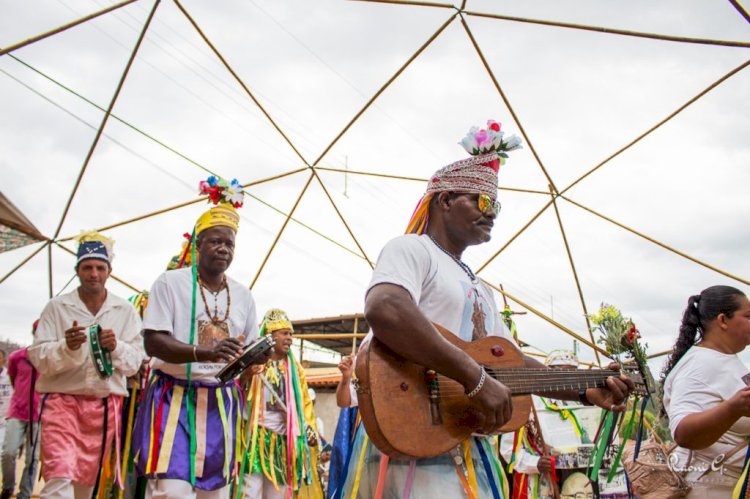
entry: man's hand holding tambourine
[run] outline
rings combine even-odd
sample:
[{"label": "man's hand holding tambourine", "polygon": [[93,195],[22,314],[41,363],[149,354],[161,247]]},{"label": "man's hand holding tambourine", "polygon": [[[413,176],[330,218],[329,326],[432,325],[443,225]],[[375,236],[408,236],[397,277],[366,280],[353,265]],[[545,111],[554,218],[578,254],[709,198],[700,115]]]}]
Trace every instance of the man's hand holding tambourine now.
[{"label": "man's hand holding tambourine", "polygon": [[204,354],[209,362],[224,363],[233,361],[241,355],[243,350],[244,336],[240,336],[236,338],[230,337],[221,340],[208,354]]}]

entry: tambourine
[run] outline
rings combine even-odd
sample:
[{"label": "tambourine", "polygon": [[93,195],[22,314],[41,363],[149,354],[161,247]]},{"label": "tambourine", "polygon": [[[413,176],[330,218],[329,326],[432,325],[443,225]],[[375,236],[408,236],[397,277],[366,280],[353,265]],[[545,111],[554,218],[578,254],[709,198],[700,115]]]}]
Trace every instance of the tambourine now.
[{"label": "tambourine", "polygon": [[86,328],[86,333],[88,338],[92,360],[96,369],[98,375],[103,379],[110,377],[113,373],[113,367],[112,363],[111,352],[105,348],[102,347],[100,341],[101,326],[97,324],[93,324]]},{"label": "tambourine", "polygon": [[271,335],[267,335],[260,338],[244,348],[243,353],[236,359],[230,362],[220,370],[216,377],[220,382],[224,383],[238,376],[274,347],[275,342]]}]

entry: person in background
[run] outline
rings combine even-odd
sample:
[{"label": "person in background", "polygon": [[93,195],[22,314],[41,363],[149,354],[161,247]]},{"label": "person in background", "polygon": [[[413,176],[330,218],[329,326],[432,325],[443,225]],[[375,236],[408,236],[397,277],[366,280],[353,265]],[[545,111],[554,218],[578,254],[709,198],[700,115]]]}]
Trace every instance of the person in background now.
[{"label": "person in background", "polygon": [[[38,432],[39,426],[39,395],[35,388],[38,374],[28,358],[28,348],[22,348],[10,354],[7,369],[14,391],[7,413],[6,431],[2,446],[2,471],[3,479],[0,499],[8,499],[14,494],[16,483],[16,462],[21,446],[25,444],[25,464],[20,483],[20,488],[16,498],[21,499],[29,499],[32,494],[39,452]],[[33,322],[32,337],[35,335],[39,320]]]},{"label": "person in background", "polygon": [[[316,423],[317,427],[318,435],[320,439],[321,446],[326,445],[327,441],[324,436],[324,428],[325,428],[323,420],[316,415]],[[308,393],[309,397],[313,404],[313,411],[316,403],[316,391],[312,388],[308,388]]]},{"label": "person in background", "polygon": [[575,472],[568,477],[563,483],[561,493],[560,495],[561,499],[593,499],[597,497],[594,492],[594,486],[590,479],[584,474],[580,472]]},{"label": "person in background", "polygon": [[189,252],[195,255],[191,266],[165,272],[156,279],[150,291],[148,305],[144,314],[143,334],[147,354],[152,358],[152,374],[138,413],[133,434],[133,444],[137,474],[147,479],[146,498],[228,498],[239,455],[239,425],[244,403],[236,380],[218,381],[216,376],[225,365],[241,355],[244,345],[258,337],[256,304],[249,288],[226,274],[235,257],[235,243],[240,219],[235,207],[242,206],[242,188],[235,179],[230,184],[213,176],[200,184],[201,193],[212,192],[211,198],[216,205],[203,213],[195,222]]},{"label": "person in background", "polygon": [[688,471],[685,477],[692,488],[688,498],[729,498],[741,472],[750,433],[750,388],[747,381],[748,369],[738,356],[750,343],[750,302],[743,292],[734,287],[720,285],[707,288],[696,295],[690,296],[684,311],[677,341],[662,373],[663,405],[675,443],[679,446],[673,455],[673,469]]},{"label": "person in background", "polygon": [[342,358],[338,366],[338,368],[342,376],[341,380],[337,386],[336,395],[337,404],[339,408],[343,408],[356,407],[358,404],[357,396],[352,383],[352,379],[354,368],[354,355],[349,355]]},{"label": "person in background", "polygon": [[303,369],[290,350],[292,343],[293,326],[286,313],[279,309],[271,309],[265,314],[261,328],[262,333],[272,335],[275,343],[271,357],[265,365],[254,368],[249,394],[250,413],[249,418],[251,440],[249,445],[246,466],[247,474],[243,477],[244,491],[248,497],[259,499],[308,498],[323,498],[323,493],[317,467],[320,448],[320,439],[313,407],[312,394],[308,389]]},{"label": "person in background", "polygon": [[355,354],[342,357],[338,367],[342,377],[337,386],[336,393],[337,405],[340,409],[339,415],[330,451],[321,455],[321,461],[328,459],[325,463],[326,473],[326,497],[330,499],[337,499],[342,497],[342,487],[346,478],[347,464],[350,459],[354,436],[358,422],[358,400],[352,377],[355,363]]},{"label": "person in background", "polygon": [[6,428],[6,419],[2,416],[7,413],[13,392],[13,387],[5,367],[7,356],[5,351],[0,349],[0,441],[3,441]]},{"label": "person in background", "polygon": [[41,446],[42,476],[45,482],[41,498],[89,498],[98,486],[102,468],[114,442],[116,455],[120,456],[119,441],[116,434],[122,423],[120,415],[123,396],[127,395],[126,378],[138,372],[143,358],[143,341],[140,334],[141,321],[128,301],[115,295],[105,287],[112,270],[113,241],[96,232],[80,234],[75,271],[81,284],[74,291],[54,297],[43,309],[32,346],[28,348],[28,358],[40,375],[35,387],[44,397],[41,419]]}]

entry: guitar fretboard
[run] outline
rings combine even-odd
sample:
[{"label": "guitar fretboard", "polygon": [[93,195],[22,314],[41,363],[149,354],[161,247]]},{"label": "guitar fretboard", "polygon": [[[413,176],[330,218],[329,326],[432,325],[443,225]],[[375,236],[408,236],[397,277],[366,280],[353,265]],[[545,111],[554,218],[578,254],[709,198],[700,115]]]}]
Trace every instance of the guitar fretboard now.
[{"label": "guitar fretboard", "polygon": [[588,371],[576,370],[554,370],[543,368],[486,368],[487,374],[498,380],[510,389],[513,395],[522,395],[569,390],[579,390],[589,388],[598,388],[606,386],[606,379],[611,376],[618,376],[616,372],[605,370],[592,370]]}]

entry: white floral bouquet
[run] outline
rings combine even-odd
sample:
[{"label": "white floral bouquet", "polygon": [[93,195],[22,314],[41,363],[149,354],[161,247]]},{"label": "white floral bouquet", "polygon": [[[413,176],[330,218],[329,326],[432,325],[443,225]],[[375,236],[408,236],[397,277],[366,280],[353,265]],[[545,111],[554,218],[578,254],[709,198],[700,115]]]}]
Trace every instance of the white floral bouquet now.
[{"label": "white floral bouquet", "polygon": [[486,129],[481,129],[478,127],[472,127],[464,138],[459,142],[469,154],[475,156],[489,154],[493,152],[497,153],[501,166],[505,161],[508,157],[507,152],[521,148],[521,139],[515,135],[511,135],[506,138],[501,130],[501,124],[494,120],[488,120]]}]

